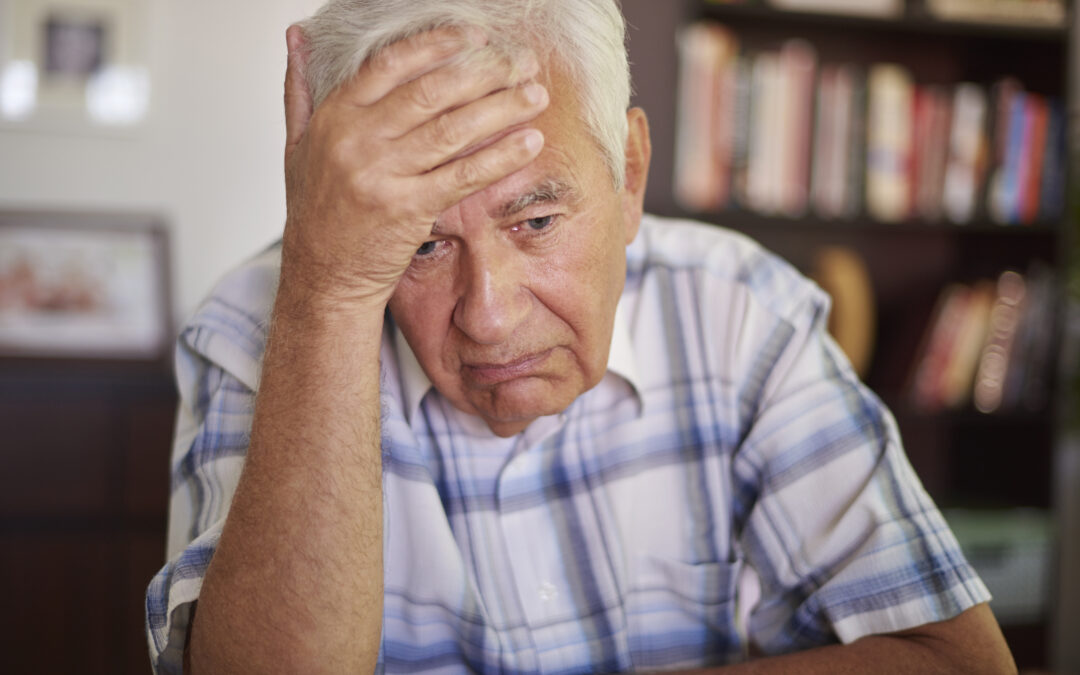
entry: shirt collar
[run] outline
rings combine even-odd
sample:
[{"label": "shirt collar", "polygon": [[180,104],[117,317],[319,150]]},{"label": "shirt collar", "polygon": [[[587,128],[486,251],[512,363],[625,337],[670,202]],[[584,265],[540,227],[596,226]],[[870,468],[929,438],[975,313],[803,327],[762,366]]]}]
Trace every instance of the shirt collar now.
[{"label": "shirt collar", "polygon": [[[407,424],[412,425],[422,400],[432,388],[432,384],[400,330],[395,325],[393,330],[394,338],[394,345],[400,370],[402,389],[402,401]],[[620,300],[615,313],[612,337],[607,367],[609,371],[624,379],[630,386],[638,400],[638,411],[640,415],[643,401],[639,384],[640,382],[623,299]]]}]

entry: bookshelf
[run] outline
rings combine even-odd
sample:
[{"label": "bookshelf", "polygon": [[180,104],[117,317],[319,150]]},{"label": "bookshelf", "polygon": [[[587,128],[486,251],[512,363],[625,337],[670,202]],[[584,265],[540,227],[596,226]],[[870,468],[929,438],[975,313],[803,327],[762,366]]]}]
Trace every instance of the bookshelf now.
[{"label": "bookshelf", "polygon": [[[735,40],[740,57],[781,50],[794,39],[813,50],[815,88],[825,65],[847,64],[864,77],[874,64],[899,64],[917,89],[934,87],[951,97],[958,83],[973,83],[986,92],[988,110],[993,106],[994,85],[1009,75],[1036,98],[1067,101],[1072,3],[1063,4],[1065,18],[1060,24],[940,19],[934,15],[935,0],[901,0],[890,17],[784,9],[765,2],[738,2],[622,0],[628,22],[636,104],[648,111],[655,150],[645,208],[661,215],[695,218],[745,232],[810,274],[816,250],[839,245],[861,257],[869,276],[874,309],[872,355],[863,377],[896,414],[909,455],[926,487],[962,532],[965,514],[1034,516],[1038,522],[1052,523],[1052,465],[1058,414],[1053,403],[1061,386],[1049,364],[1030,401],[990,413],[979,412],[968,397],[955,407],[929,409],[911,396],[913,372],[923,355],[942,291],[951,285],[995,281],[1005,269],[1027,274],[1035,266],[1043,267],[1050,299],[1059,299],[1065,276],[1068,234],[1064,176],[1060,187],[1060,209],[1033,208],[1026,224],[1002,224],[987,207],[986,192],[975,195],[979,206],[962,225],[910,209],[892,218],[875,217],[865,203],[865,184],[854,189],[861,196],[855,212],[842,216],[820,214],[812,201],[794,213],[756,208],[731,196],[720,206],[694,207],[679,197],[679,133],[687,118],[680,106],[683,71],[679,45],[688,27],[704,21],[721,24]],[[1043,596],[1014,612],[1003,600],[999,617],[1021,669],[1046,667],[1053,599],[1046,584],[1024,593]],[[1002,562],[1001,549],[979,561],[987,550],[984,539],[968,553],[985,577],[1034,577],[1030,568],[988,568]],[[1045,326],[1050,354],[1060,336],[1059,303],[1051,301],[1038,317]],[[1053,571],[1053,554],[1044,552],[1040,572],[1044,582]],[[812,170],[817,141],[811,137],[808,164]],[[1065,171],[1064,132],[1060,140],[1062,177]],[[986,191],[989,171],[979,181]]]}]

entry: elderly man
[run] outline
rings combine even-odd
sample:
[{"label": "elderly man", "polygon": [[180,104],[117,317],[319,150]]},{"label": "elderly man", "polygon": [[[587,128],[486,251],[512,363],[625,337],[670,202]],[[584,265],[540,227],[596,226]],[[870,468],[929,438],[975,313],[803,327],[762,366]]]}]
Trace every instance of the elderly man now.
[{"label": "elderly man", "polygon": [[331,0],[315,18],[289,30],[286,86],[288,215],[282,242],[226,278],[181,334],[177,364],[182,400],[175,449],[169,562],[147,590],[149,643],[158,672],[602,672],[715,667],[724,672],[1007,672],[1015,670],[978,581],[903,456],[894,423],[823,332],[828,302],[816,288],[747,240],[724,230],[641,215],[651,145],[643,111],[631,108],[622,19],[614,0]]}]

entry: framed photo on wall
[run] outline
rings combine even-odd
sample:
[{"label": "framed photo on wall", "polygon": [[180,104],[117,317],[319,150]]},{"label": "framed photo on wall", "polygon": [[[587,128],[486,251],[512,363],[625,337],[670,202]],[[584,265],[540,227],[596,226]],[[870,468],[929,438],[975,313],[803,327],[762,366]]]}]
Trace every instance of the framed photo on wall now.
[{"label": "framed photo on wall", "polygon": [[145,0],[0,0],[0,124],[7,128],[38,128],[57,131],[118,130],[137,126],[147,115],[150,97],[150,79],[146,55],[146,27]]},{"label": "framed photo on wall", "polygon": [[11,356],[156,360],[164,355],[171,337],[171,306],[169,288],[167,232],[161,221],[152,216],[49,212],[0,212],[0,358]]}]

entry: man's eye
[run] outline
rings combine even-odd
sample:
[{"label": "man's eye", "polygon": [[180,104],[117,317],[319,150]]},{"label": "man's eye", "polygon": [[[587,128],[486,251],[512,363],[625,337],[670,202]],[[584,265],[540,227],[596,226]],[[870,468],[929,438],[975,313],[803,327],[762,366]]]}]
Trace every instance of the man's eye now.
[{"label": "man's eye", "polygon": [[551,215],[528,219],[524,222],[533,230],[541,230],[549,226],[555,218]]},{"label": "man's eye", "polygon": [[436,241],[427,241],[422,244],[417,250],[416,255],[423,256],[428,255],[434,252],[437,246],[438,242]]}]

